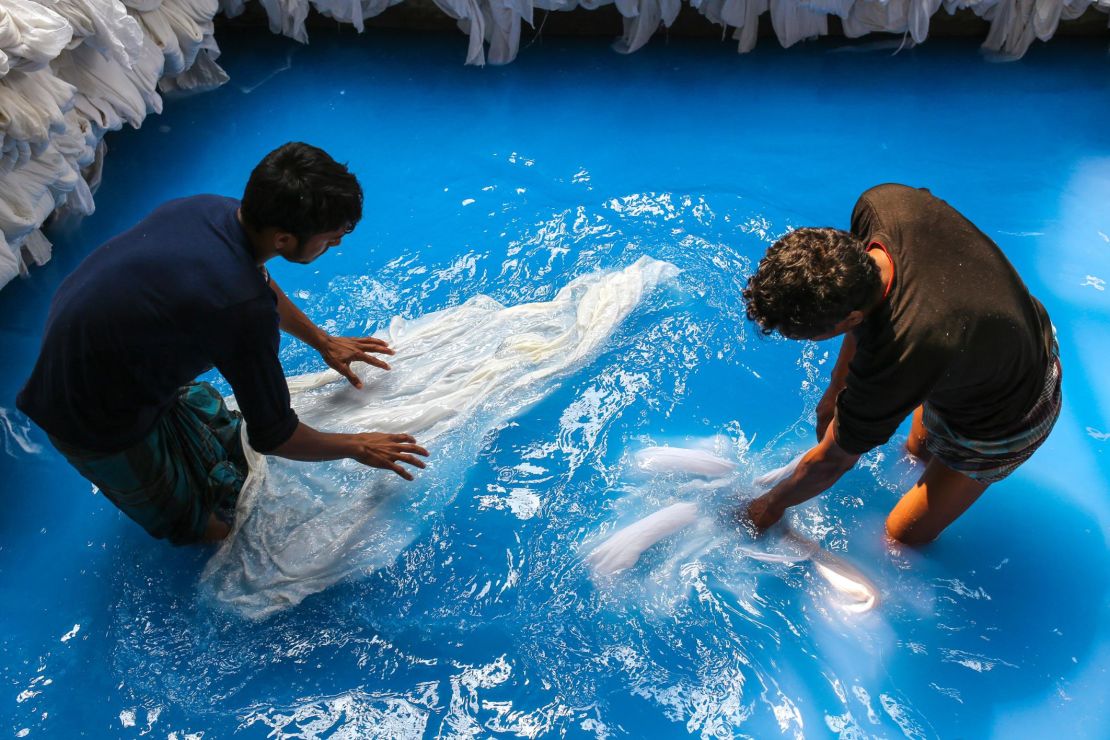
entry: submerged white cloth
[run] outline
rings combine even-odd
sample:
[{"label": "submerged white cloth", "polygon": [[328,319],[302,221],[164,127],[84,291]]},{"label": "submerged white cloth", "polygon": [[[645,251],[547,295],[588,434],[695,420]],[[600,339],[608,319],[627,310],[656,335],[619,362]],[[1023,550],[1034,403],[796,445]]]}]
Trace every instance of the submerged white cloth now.
[{"label": "submerged white cloth", "polygon": [[[736,547],[745,556],[763,562],[783,564],[813,563],[814,571],[834,592],[833,604],[844,611],[858,614],[873,610],[880,602],[879,589],[869,577],[846,559],[825,550],[819,544],[782,523],[758,539]],[[586,557],[595,576],[610,576],[633,567],[644,553],[658,542],[696,524],[703,528],[715,526],[710,516],[699,516],[698,503],[681,501],[654,512],[619,530],[591,551]],[[697,448],[650,447],[638,452],[635,458],[641,469],[670,474],[680,473],[702,477],[715,470],[728,477],[719,479],[729,484],[737,466]],[[760,488],[771,488],[792,473],[805,453],[781,467],[757,477],[755,485]],[[713,542],[723,538],[735,539],[744,535],[728,526]]]},{"label": "submerged white cloth", "polygon": [[386,566],[453,497],[467,467],[479,454],[484,436],[548,394],[559,378],[577,368],[597,351],[649,291],[678,273],[673,265],[645,257],[622,271],[585,275],[561,289],[552,301],[505,307],[485,295],[412,321],[396,318],[384,336],[395,350],[389,373],[374,371],[358,391],[332,371],[289,379],[293,403],[302,421],[317,428],[343,432],[374,431],[411,433],[432,452],[427,469],[417,472],[415,483],[350,461],[314,464],[256,457],[240,498],[234,532],[208,562],[202,577],[218,599],[248,617],[262,617],[328,587],[350,573]]},{"label": "submerged white cloth", "polygon": [[694,523],[698,518],[698,508],[694,502],[679,502],[655,512],[619,530],[592,551],[587,557],[596,575],[605,576],[612,575],[635,565],[643,553],[662,539]]},{"label": "submerged white cloth", "polygon": [[641,470],[654,473],[684,473],[711,479],[723,478],[735,472],[737,465],[702,449],[674,447],[648,447],[637,452],[634,457],[637,465]]}]

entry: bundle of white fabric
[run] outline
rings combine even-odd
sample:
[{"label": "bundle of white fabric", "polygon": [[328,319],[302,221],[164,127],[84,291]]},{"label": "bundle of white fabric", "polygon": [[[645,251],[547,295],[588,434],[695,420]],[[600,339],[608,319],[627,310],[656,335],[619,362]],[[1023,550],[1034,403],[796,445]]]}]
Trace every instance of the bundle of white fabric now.
[{"label": "bundle of white fabric", "polygon": [[[638,519],[615,532],[589,551],[586,558],[596,578],[607,579],[635,566],[645,552],[664,540],[696,527],[714,531],[714,535],[703,542],[743,539],[744,535],[737,524],[721,527],[696,501],[686,500],[673,503]],[[820,547],[818,543],[782,523],[764,535],[762,541],[735,545],[736,549],[750,559],[773,563],[813,563],[815,573],[836,593],[835,605],[845,612],[858,614],[870,611],[880,604],[879,590],[870,578],[847,560]],[[649,447],[635,454],[635,463],[640,470],[659,475],[691,477],[701,484],[695,487],[687,484],[676,487],[676,493],[685,493],[691,490],[731,488],[733,503],[739,505],[738,494],[737,465],[704,449],[680,447]],[[801,454],[785,465],[759,476],[753,481],[752,488],[762,491],[769,490],[792,474],[802,458]]]},{"label": "bundle of white fabric", "polygon": [[228,78],[214,61],[219,52],[213,39],[212,19],[220,7],[216,0],[6,0],[0,6],[0,288],[31,263],[42,264],[50,257],[50,243],[38,229],[57,208],[77,214],[91,213],[104,150],[100,145],[104,132],[129,124],[137,128],[149,113],[162,111],[159,90],[199,89],[220,84]]},{"label": "bundle of white fabric", "polygon": [[622,271],[586,275],[565,286],[551,301],[506,307],[481,294],[461,305],[411,320],[395,318],[383,336],[395,350],[389,372],[372,371],[358,391],[332,371],[289,379],[295,411],[306,424],[333,432],[379,431],[412,433],[432,453],[427,466],[412,483],[350,461],[310,464],[253,455],[251,473],[240,497],[233,533],[207,564],[202,578],[217,598],[247,617],[262,617],[324,589],[351,573],[387,566],[452,499],[486,435],[550,393],[560,378],[582,366],[613,333],[650,290],[678,274],[674,265],[645,257]]},{"label": "bundle of white fabric", "polygon": [[[930,18],[943,7],[949,14],[968,7],[992,24],[983,48],[1013,59],[1022,56],[1035,39],[1047,40],[1053,36],[1060,20],[1076,19],[1091,6],[1110,14],[1110,0],[689,0],[689,4],[711,21],[733,31],[740,52],[752,51],[757,39],[759,16],[768,12],[778,41],[785,47],[828,34],[828,16],[840,17],[845,34],[851,39],[875,32],[905,34],[907,46],[927,39]],[[535,10],[555,12],[613,4],[623,18],[623,34],[614,45],[617,51],[630,54],[645,45],[661,27],[670,27],[681,10],[682,0],[433,0],[439,9],[454,20],[469,39],[466,63],[478,65],[510,63],[518,54],[522,22],[534,27]],[[356,27],[361,33],[365,21],[403,0],[258,0],[267,12],[270,29],[307,44],[305,22],[311,9]],[[221,0],[221,6],[229,16],[241,13],[247,0]]]}]

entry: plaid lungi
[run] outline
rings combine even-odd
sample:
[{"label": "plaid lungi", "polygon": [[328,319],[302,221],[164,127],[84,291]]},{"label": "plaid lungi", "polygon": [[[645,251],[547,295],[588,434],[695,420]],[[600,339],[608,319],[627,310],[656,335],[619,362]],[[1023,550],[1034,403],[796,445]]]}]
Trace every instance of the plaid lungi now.
[{"label": "plaid lungi", "polygon": [[175,546],[200,542],[212,513],[229,524],[247,471],[240,435],[242,419],[239,413],[228,410],[221,396],[209,383],[192,383],[180,388],[173,403],[143,440],[122,452],[106,454],[80,450],[51,436],[51,441],[77,471],[92,483],[121,510],[154,537],[169,539]]},{"label": "plaid lungi", "polygon": [[1001,481],[1032,455],[1047,438],[1059,416],[1062,403],[1062,371],[1058,351],[1058,345],[1054,344],[1043,388],[1034,406],[1012,431],[992,440],[976,440],[965,437],[952,429],[927,401],[923,406],[923,424],[927,431],[926,448],[945,464],[975,480],[988,484]]}]

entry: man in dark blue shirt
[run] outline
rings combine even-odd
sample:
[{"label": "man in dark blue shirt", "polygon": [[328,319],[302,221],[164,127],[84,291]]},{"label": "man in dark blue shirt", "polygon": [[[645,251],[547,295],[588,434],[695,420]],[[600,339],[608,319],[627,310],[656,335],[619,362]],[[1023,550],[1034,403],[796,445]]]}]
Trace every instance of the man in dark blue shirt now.
[{"label": "man in dark blue shirt", "polygon": [[[244,418],[250,445],[260,452],[308,462],[348,458],[413,479],[400,463],[425,467],[416,455],[428,455],[408,434],[328,434],[298,422],[278,356],[280,329],[306,342],[357,388],[362,384],[349,365],[358,360],[388,370],[388,365],[372,354],[393,354],[386,342],[373,338],[330,337],[295,306],[269,276],[263,264],[276,256],[308,265],[350,232],[361,218],[362,192],[355,176],[319,148],[291,142],[268,154],[252,173],[241,201],[207,194],[164,203],[139,224],[93,251],[61,285],[51,305],[40,356],[16,405],[47,432],[56,448],[112,501],[153,536],[180,544],[223,539],[229,532],[229,515],[247,472],[239,434]],[[216,390],[193,379],[214,366],[234,389],[241,414],[228,411]]]}]

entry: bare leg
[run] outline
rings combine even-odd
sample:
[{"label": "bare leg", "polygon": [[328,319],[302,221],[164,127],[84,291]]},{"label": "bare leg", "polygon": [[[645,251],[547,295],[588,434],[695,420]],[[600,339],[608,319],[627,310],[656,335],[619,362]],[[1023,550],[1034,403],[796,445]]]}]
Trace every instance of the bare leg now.
[{"label": "bare leg", "polygon": [[893,539],[908,545],[921,545],[932,541],[950,524],[966,511],[990,485],[981,483],[947,467],[939,460],[935,459],[928,463],[924,473],[917,483],[904,495],[889,514],[886,523],[887,534]]},{"label": "bare leg", "polygon": [[206,530],[202,538],[201,542],[215,542],[220,541],[226,538],[230,532],[230,527],[225,523],[219,520],[214,514],[210,514]]},{"label": "bare leg", "polygon": [[927,450],[926,443],[928,434],[923,423],[923,409],[920,405],[913,413],[912,426],[906,445],[907,451],[923,463],[928,463],[932,458],[932,453]]}]

